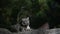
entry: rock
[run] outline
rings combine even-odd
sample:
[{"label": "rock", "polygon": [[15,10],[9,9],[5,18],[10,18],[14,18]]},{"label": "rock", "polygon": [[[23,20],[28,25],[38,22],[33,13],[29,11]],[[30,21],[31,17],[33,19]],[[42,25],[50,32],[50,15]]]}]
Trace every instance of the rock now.
[{"label": "rock", "polygon": [[0,34],[12,34],[9,30],[2,28],[0,28]]}]

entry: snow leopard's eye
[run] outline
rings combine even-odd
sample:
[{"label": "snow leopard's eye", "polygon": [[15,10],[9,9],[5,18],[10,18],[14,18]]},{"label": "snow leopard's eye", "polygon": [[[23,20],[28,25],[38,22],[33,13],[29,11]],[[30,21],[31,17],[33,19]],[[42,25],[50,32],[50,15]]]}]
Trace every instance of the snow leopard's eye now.
[{"label": "snow leopard's eye", "polygon": [[26,24],[24,20],[22,23],[23,25]]}]

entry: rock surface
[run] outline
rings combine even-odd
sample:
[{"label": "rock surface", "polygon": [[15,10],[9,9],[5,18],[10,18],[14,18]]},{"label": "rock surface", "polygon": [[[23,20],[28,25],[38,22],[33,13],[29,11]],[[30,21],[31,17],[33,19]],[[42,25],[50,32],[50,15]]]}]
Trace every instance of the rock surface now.
[{"label": "rock surface", "polygon": [[2,28],[0,28],[0,34],[60,34],[60,28],[50,29],[49,30],[41,29],[34,30],[22,32],[17,32],[13,33],[6,29]]},{"label": "rock surface", "polygon": [[12,34],[9,30],[2,28],[0,28],[0,34]]}]

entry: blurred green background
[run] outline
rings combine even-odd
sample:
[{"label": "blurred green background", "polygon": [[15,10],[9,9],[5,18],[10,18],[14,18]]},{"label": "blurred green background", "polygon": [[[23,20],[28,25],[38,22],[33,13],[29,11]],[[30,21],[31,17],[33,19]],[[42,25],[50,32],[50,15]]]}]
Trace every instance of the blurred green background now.
[{"label": "blurred green background", "polygon": [[[60,27],[60,20],[59,22],[60,16],[60,4],[59,0],[0,0],[0,27],[9,27],[9,26],[17,23],[21,17],[23,17],[30,16],[28,17],[33,16],[39,16],[44,19],[44,18],[48,20],[48,22],[52,23],[53,24],[54,24],[58,27]],[[55,23],[56,23],[57,24],[55,24]]]}]

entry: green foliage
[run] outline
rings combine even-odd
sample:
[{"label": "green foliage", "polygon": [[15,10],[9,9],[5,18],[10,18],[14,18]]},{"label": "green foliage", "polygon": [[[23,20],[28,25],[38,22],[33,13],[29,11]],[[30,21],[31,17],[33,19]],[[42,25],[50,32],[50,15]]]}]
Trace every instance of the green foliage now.
[{"label": "green foliage", "polygon": [[[60,5],[58,1],[59,0],[23,0],[25,1],[21,0],[0,0],[0,13],[2,17],[0,17],[4,19],[3,20],[1,19],[4,23],[5,25],[8,24],[6,25],[11,25],[18,22],[20,17],[33,16],[40,16],[42,18],[46,18],[48,20],[52,19],[52,17],[53,15],[53,18],[59,16],[60,16]],[[1,21],[1,23],[2,23],[2,22]]]},{"label": "green foliage", "polygon": [[[23,17],[27,15],[30,15],[31,12],[30,12],[32,5],[31,1],[29,0],[23,0],[25,1],[21,0],[7,0],[3,1],[5,0],[0,0],[0,6],[1,4],[0,9],[0,16],[3,16],[1,17],[0,18],[1,18],[0,21],[1,24],[5,26],[0,26],[3,27],[7,27],[13,24],[15,24],[19,21],[17,21],[20,17],[24,16]],[[20,14],[21,14],[21,15],[20,16]]]}]

